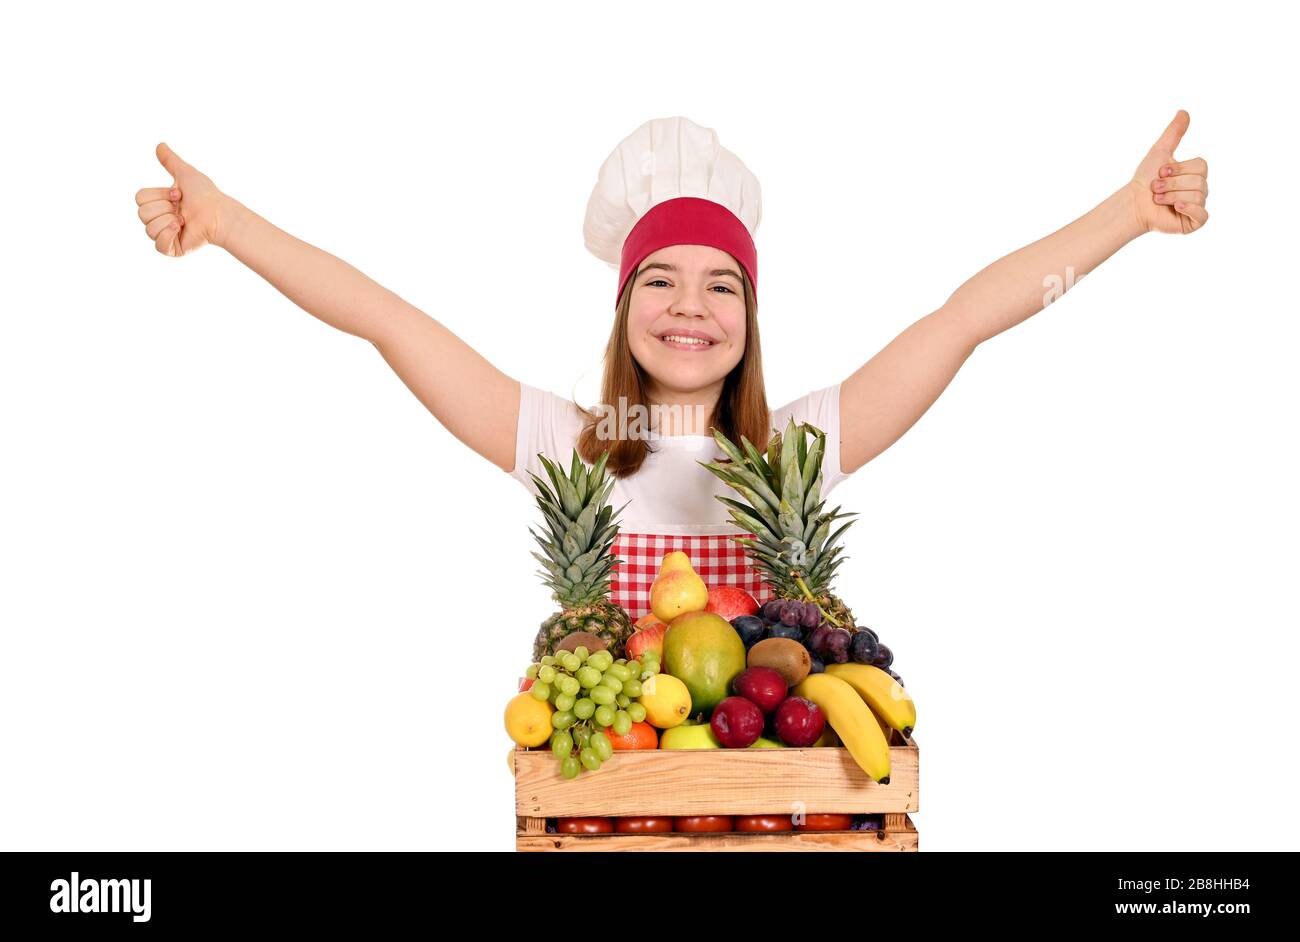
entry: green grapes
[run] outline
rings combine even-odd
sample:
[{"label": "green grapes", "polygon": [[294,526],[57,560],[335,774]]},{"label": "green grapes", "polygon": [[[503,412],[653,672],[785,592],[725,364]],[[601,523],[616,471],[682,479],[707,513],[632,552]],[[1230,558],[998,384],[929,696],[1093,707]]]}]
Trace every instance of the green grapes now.
[{"label": "green grapes", "polygon": [[659,656],[649,651],[640,659],[614,658],[609,651],[589,652],[583,645],[572,651],[549,655],[528,666],[525,676],[533,681],[529,694],[539,701],[549,701],[554,707],[551,717],[553,732],[549,740],[549,748],[559,763],[559,771],[564,779],[576,779],[583,770],[595,771],[614,755],[610,735],[626,736],[634,723],[644,722],[647,713],[639,699],[643,691],[643,682],[660,671]]}]

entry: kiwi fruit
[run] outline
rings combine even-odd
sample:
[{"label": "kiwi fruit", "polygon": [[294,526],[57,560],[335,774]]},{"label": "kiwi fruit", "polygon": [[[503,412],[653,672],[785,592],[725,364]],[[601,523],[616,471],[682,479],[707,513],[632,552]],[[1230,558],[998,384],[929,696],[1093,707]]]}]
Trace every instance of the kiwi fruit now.
[{"label": "kiwi fruit", "polygon": [[791,639],[781,638],[769,638],[758,642],[751,647],[747,659],[747,667],[765,667],[774,669],[781,674],[788,686],[793,686],[801,682],[811,670],[811,660],[807,649],[800,643]]},{"label": "kiwi fruit", "polygon": [[557,646],[556,652],[574,652],[578,646],[582,646],[586,648],[589,654],[604,650],[608,647],[607,642],[595,634],[589,632],[580,631],[571,633],[563,638]]}]

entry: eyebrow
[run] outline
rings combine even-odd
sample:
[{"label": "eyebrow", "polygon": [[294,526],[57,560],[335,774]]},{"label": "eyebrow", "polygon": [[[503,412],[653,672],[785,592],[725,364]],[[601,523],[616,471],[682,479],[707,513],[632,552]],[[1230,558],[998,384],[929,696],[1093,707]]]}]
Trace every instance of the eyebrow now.
[{"label": "eyebrow", "polygon": [[[657,262],[644,265],[640,273],[642,274],[652,269],[660,269],[672,272],[676,272],[678,270],[676,266],[666,263]],[[742,280],[739,274],[735,271],[731,269],[713,269],[707,273],[711,276],[729,276],[734,278],[738,283]]]}]

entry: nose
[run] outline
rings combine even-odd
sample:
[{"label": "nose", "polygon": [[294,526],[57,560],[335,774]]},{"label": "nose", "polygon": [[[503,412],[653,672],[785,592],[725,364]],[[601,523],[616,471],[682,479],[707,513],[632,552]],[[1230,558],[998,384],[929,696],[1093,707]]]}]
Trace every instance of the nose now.
[{"label": "nose", "polygon": [[700,289],[688,286],[681,288],[671,307],[671,314],[699,318],[707,316],[708,311],[703,299]]}]

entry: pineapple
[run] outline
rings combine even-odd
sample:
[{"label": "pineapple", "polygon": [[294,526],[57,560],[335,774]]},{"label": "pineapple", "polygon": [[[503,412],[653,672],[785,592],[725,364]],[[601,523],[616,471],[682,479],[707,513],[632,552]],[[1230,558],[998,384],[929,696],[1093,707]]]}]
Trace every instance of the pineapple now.
[{"label": "pineapple", "polygon": [[545,569],[538,572],[562,609],[543,622],[534,642],[533,661],[554,653],[560,641],[574,631],[586,631],[602,637],[614,657],[622,657],[625,642],[634,630],[627,612],[609,599],[610,584],[609,573],[619,560],[610,551],[619,526],[614,522],[618,514],[607,502],[616,480],[605,473],[607,455],[602,455],[594,467],[588,469],[575,448],[568,477],[558,464],[539,456],[554,489],[530,472],[538,491],[537,502],[543,512],[549,532],[544,536],[529,528],[545,554],[532,553]]},{"label": "pineapple", "polygon": [[832,576],[843,560],[838,540],[853,521],[845,522],[831,532],[832,521],[857,515],[823,510],[821,465],[825,446],[825,432],[806,423],[796,425],[792,417],[784,432],[771,435],[765,457],[742,435],[740,449],[715,429],[714,438],[731,462],[699,462],[740,494],[744,501],[719,496],[736,524],[757,537],[733,537],[745,550],[779,600],[815,601],[828,623],[854,632],[854,618],[846,604],[831,593]]}]

